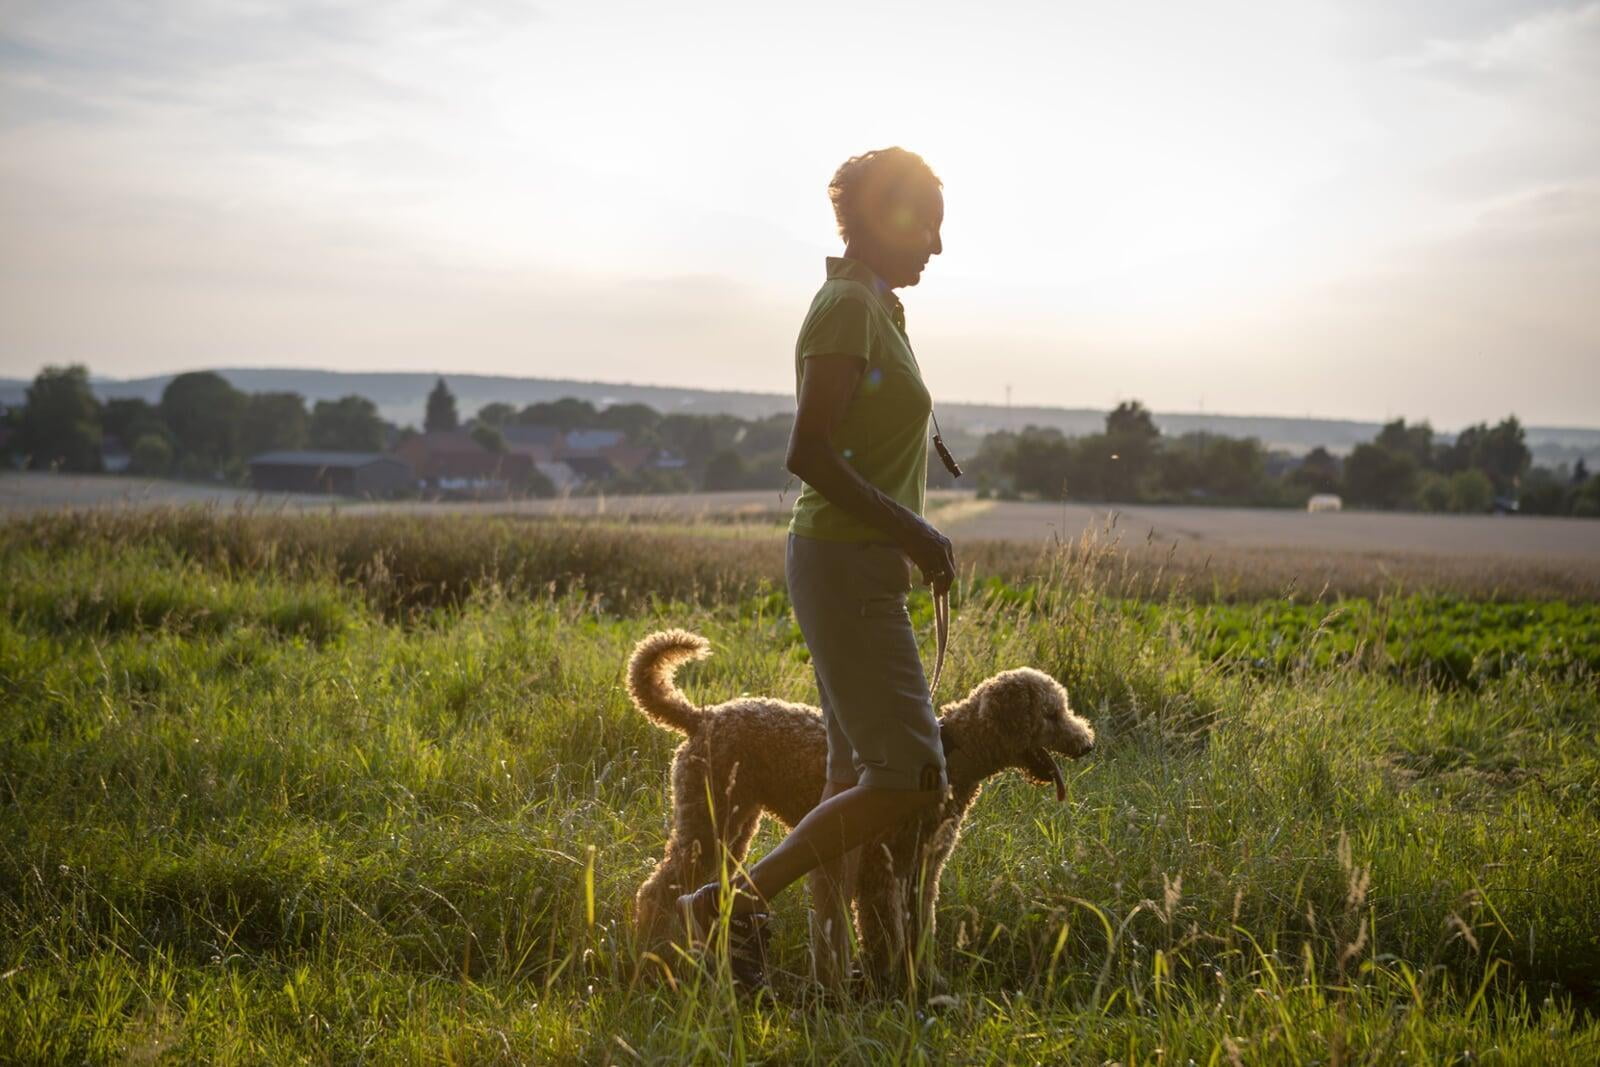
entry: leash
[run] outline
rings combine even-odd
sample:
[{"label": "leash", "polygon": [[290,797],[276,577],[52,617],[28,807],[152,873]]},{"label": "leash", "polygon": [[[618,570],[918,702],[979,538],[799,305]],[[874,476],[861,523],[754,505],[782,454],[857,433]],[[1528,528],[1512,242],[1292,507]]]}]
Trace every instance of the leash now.
[{"label": "leash", "polygon": [[935,593],[933,598],[935,619],[936,641],[936,656],[932,680],[929,688],[930,696],[936,695],[942,673],[948,641],[949,621],[949,594],[947,589],[941,593]]}]

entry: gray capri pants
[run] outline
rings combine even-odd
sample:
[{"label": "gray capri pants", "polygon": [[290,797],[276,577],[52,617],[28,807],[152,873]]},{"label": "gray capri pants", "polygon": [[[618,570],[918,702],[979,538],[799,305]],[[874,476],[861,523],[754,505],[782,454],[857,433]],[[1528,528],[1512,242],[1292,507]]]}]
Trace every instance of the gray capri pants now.
[{"label": "gray capri pants", "polygon": [[837,784],[914,791],[942,790],[945,786],[945,764],[937,720],[906,603],[912,579],[912,562],[896,545],[873,542],[836,542],[789,534],[785,573],[791,602],[813,662],[827,733],[827,779]]}]

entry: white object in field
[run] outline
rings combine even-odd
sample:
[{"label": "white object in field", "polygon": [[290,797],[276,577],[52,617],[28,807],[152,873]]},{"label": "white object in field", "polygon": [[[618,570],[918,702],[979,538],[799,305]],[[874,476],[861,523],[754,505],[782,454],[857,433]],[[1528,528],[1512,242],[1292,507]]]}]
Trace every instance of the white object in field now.
[{"label": "white object in field", "polygon": [[1324,512],[1337,512],[1342,510],[1342,498],[1336,494],[1323,493],[1312,495],[1307,504],[1307,511],[1311,513]]}]

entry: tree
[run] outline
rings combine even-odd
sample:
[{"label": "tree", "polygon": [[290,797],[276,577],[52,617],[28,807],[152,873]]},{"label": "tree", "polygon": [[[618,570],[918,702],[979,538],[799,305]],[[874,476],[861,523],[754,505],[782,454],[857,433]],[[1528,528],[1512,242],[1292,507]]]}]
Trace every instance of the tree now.
[{"label": "tree", "polygon": [[[1066,492],[1081,497],[1078,487],[1069,479],[1073,448],[1059,430],[1029,425],[1015,436],[1008,453],[1000,459],[1001,470],[1018,492],[1035,493],[1047,499],[1060,499]],[[1088,496],[1096,495],[1092,489]]]},{"label": "tree", "polygon": [[1138,400],[1119,403],[1106,417],[1105,450],[1099,450],[1092,443],[1092,438],[1081,439],[1078,448],[1088,457],[1104,452],[1100,478],[1105,498],[1113,500],[1138,500],[1143,494],[1147,472],[1150,468],[1160,434],[1149,412]]},{"label": "tree", "polygon": [[1372,443],[1363,443],[1354,449],[1344,464],[1345,494],[1354,504],[1382,508],[1403,508],[1411,503],[1415,491],[1418,471],[1415,461],[1408,454],[1389,450]]},{"label": "tree", "polygon": [[42,369],[26,392],[26,402],[18,420],[18,451],[30,458],[30,465],[36,469],[55,467],[72,471],[98,471],[102,469],[100,407],[88,384],[88,369],[79,363],[65,367],[47,366]]},{"label": "tree", "polygon": [[1574,465],[1571,478],[1571,483],[1575,486],[1580,486],[1588,480],[1590,475],[1584,457],[1579,457]]},{"label": "tree", "polygon": [[1510,493],[1514,491],[1521,476],[1529,467],[1532,455],[1526,447],[1524,429],[1513,414],[1491,428],[1483,423],[1465,427],[1442,455],[1447,473],[1476,469],[1483,471],[1490,479],[1497,493]]},{"label": "tree", "polygon": [[1251,500],[1258,496],[1265,480],[1265,452],[1256,438],[1234,438],[1196,431],[1170,441],[1155,455],[1155,466],[1161,487],[1171,492],[1184,493],[1199,490],[1212,497],[1240,501]]},{"label": "tree", "polygon": [[1290,481],[1314,493],[1333,493],[1338,491],[1340,480],[1340,462],[1325,447],[1319,445],[1306,454],[1301,464],[1289,474]]},{"label": "tree", "polygon": [[372,401],[358,395],[348,395],[336,401],[318,400],[313,409],[310,422],[310,436],[313,447],[336,451],[369,452],[381,451],[384,445],[385,426]]},{"label": "tree", "polygon": [[1572,508],[1575,484],[1570,478],[1564,468],[1559,472],[1543,467],[1533,467],[1524,478],[1519,490],[1518,511],[1523,514],[1554,515],[1570,514]]},{"label": "tree", "polygon": [[491,425],[482,424],[474,426],[470,432],[472,439],[488,451],[496,453],[505,453],[507,449],[506,441],[499,429]]},{"label": "tree", "polygon": [[215,371],[181,373],[171,380],[163,392],[160,404],[161,415],[173,435],[179,468],[185,473],[205,477],[226,476],[239,462],[239,429],[248,398]]},{"label": "tree", "polygon": [[1525,443],[1524,431],[1518,419],[1512,414],[1504,419],[1485,434],[1476,452],[1474,465],[1488,476],[1497,492],[1506,493],[1513,492],[1520,477],[1527,469],[1531,461],[1531,454]]},{"label": "tree", "polygon": [[676,414],[663,417],[657,428],[657,435],[662,444],[682,456],[691,469],[702,470],[716,452],[737,445],[739,433],[746,428],[746,424],[736,417],[727,415],[696,415]]},{"label": "tree", "polygon": [[1450,474],[1463,470],[1471,469],[1476,463],[1478,450],[1483,439],[1489,433],[1486,422],[1467,426],[1459,432],[1450,444],[1441,448],[1439,454],[1439,466],[1442,472]]},{"label": "tree", "polygon": [[661,420],[661,415],[654,409],[645,404],[632,403],[611,405],[599,412],[593,421],[593,425],[601,428],[621,430],[629,441],[637,443],[643,441]]},{"label": "tree", "polygon": [[567,397],[550,402],[541,402],[527,405],[517,417],[517,421],[524,424],[553,426],[566,431],[594,425],[598,412],[588,401]]},{"label": "tree", "polygon": [[730,448],[721,450],[712,456],[706,465],[703,481],[703,489],[710,491],[742,488],[747,474],[744,462],[738,452]]},{"label": "tree", "polygon": [[1418,470],[1427,470],[1435,465],[1433,442],[1434,433],[1429,422],[1425,420],[1408,426],[1404,417],[1385,424],[1380,430],[1374,442],[1377,446],[1411,458]]},{"label": "tree", "polygon": [[1240,438],[1211,435],[1206,435],[1201,445],[1201,471],[1203,488],[1220,498],[1245,502],[1255,495],[1265,478],[1266,454],[1258,439],[1252,437]]},{"label": "tree", "polygon": [[101,423],[104,436],[116,438],[129,447],[143,436],[153,433],[166,439],[170,434],[156,407],[141,398],[125,397],[109,399],[101,408]]},{"label": "tree", "polygon": [[140,436],[133,445],[131,451],[130,472],[159,477],[167,474],[171,467],[174,450],[163,434],[151,432]]},{"label": "tree", "polygon": [[459,429],[459,420],[454,397],[441,376],[427,397],[424,430],[429,433],[451,431]]},{"label": "tree", "polygon": [[475,417],[475,421],[482,425],[498,427],[514,419],[517,413],[515,406],[501,402],[493,402],[480,408]]},{"label": "tree", "polygon": [[303,449],[310,438],[309,423],[304,401],[299,394],[291,392],[250,394],[240,429],[241,447],[246,458],[268,451]]},{"label": "tree", "polygon": [[1107,436],[1114,439],[1141,438],[1152,441],[1160,436],[1160,430],[1154,425],[1151,413],[1137,400],[1120,402],[1116,408],[1107,414],[1105,430]]}]

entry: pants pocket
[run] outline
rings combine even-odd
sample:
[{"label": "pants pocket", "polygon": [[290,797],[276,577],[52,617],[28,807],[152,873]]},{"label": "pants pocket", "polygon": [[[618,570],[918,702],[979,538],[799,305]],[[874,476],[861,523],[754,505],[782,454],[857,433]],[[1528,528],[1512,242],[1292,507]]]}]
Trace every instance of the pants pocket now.
[{"label": "pants pocket", "polygon": [[879,619],[903,618],[909,623],[909,613],[905,593],[893,593],[869,596],[862,600],[860,606],[860,614],[862,618]]}]

